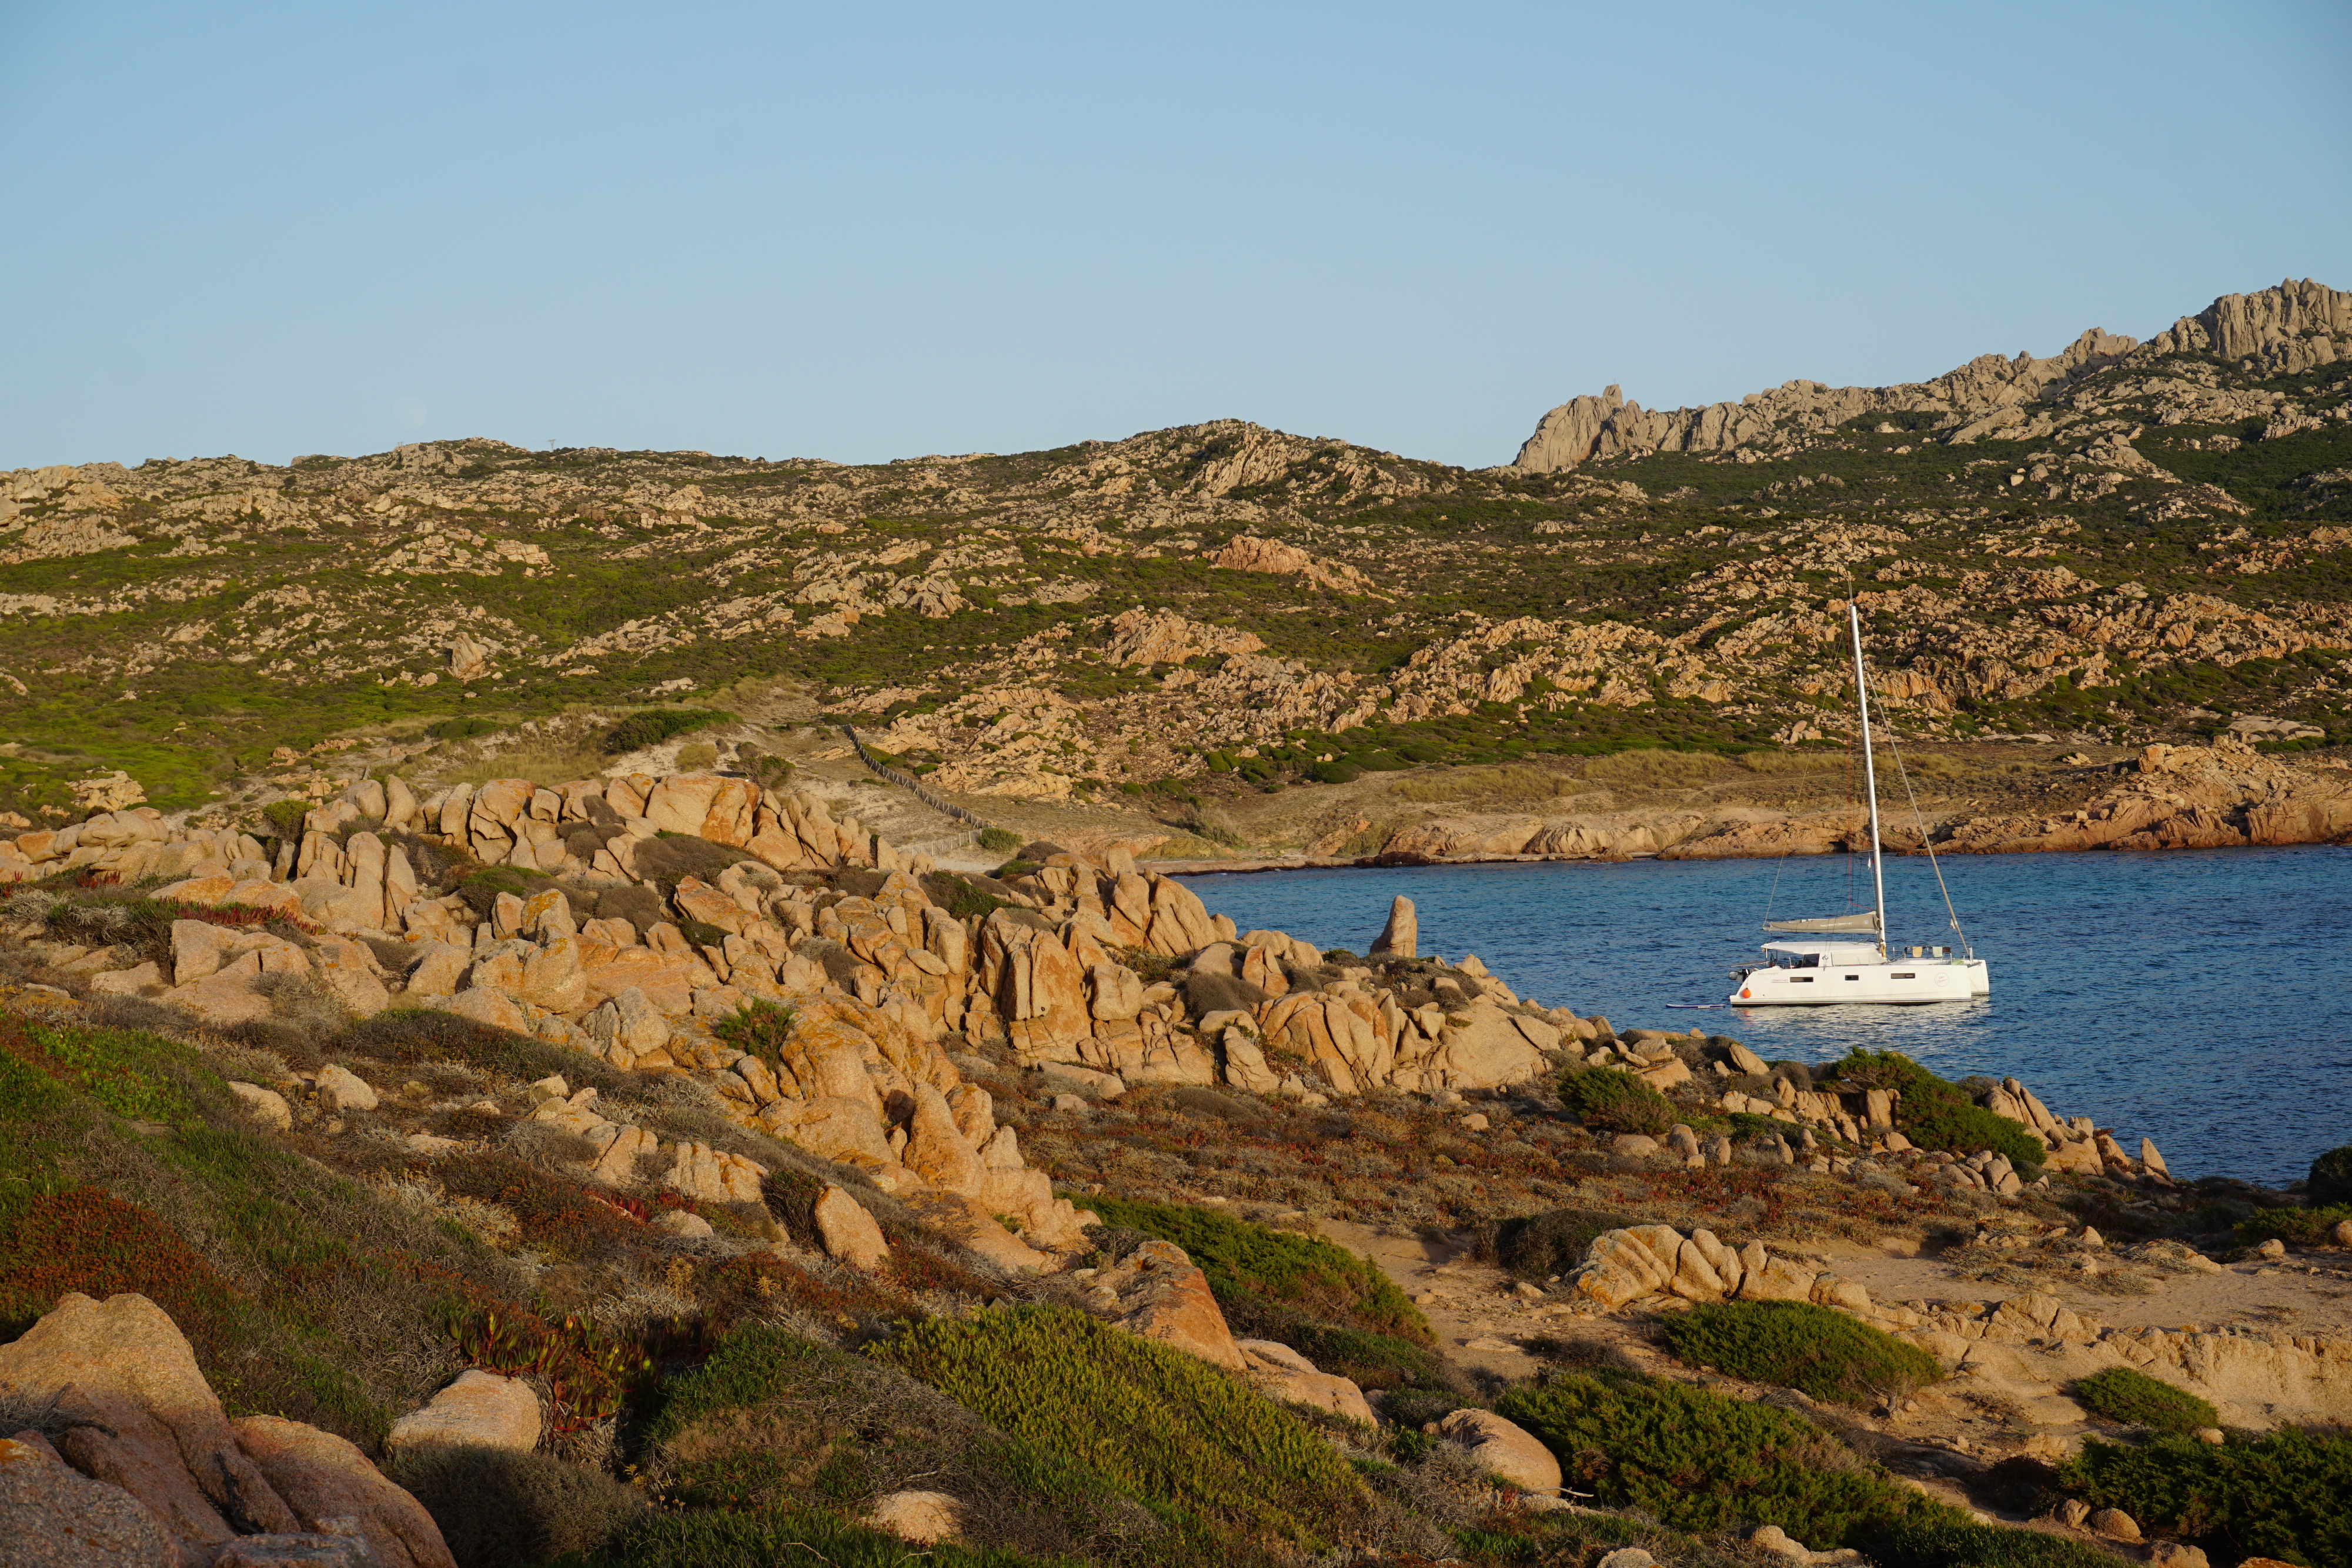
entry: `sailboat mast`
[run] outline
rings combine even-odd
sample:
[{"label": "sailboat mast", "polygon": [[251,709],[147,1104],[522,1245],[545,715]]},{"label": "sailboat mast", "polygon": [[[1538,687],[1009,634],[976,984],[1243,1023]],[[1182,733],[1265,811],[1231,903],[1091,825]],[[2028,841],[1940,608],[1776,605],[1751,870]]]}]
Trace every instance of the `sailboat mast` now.
[{"label": "sailboat mast", "polygon": [[1886,926],[1880,818],[1871,734],[1870,712],[1857,601],[1849,597],[1849,612],[1863,745],[1869,817],[1872,872],[1874,890],[1881,960],[1886,956]]}]

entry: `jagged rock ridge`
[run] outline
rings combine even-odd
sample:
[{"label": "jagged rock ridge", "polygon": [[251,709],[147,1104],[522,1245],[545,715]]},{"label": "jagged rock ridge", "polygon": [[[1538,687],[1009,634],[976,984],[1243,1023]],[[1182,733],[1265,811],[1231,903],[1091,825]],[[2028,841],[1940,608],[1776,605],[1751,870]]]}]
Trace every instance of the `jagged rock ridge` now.
[{"label": "jagged rock ridge", "polygon": [[1881,412],[1932,415],[1948,441],[1962,444],[1996,427],[1995,413],[2032,402],[2054,400],[2088,374],[2118,363],[2148,362],[2165,355],[2209,353],[2285,375],[2335,361],[2352,350],[2352,293],[2293,279],[2254,294],[2223,296],[2194,318],[2184,318],[2146,344],[2094,328],[2053,357],[1984,355],[1928,382],[1878,388],[1834,387],[1800,379],[1734,402],[1665,412],[1644,411],[1612,384],[1601,396],[1582,395],[1546,413],[1512,465],[1531,474],[1568,469],[1592,460],[1662,452],[1716,453],[1769,446],[1784,429],[1826,430],[1862,415]]}]

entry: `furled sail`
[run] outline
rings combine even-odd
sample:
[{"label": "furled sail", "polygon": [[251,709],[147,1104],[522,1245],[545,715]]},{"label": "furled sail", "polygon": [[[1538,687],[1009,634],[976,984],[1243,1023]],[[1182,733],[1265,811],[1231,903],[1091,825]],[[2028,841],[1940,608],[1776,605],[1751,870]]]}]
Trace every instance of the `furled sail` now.
[{"label": "furled sail", "polygon": [[1769,932],[1807,934],[1874,932],[1879,930],[1878,916],[1874,910],[1836,916],[1764,923],[1763,929]]}]

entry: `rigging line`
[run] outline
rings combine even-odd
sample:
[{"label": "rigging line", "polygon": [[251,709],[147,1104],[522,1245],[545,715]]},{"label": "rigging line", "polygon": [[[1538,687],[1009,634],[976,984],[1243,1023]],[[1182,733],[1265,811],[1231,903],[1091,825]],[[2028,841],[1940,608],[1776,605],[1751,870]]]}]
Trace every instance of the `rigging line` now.
[{"label": "rigging line", "polygon": [[[1959,938],[1964,956],[1972,958],[1973,955],[1951,899],[1928,833],[1892,726],[1885,725],[1889,748],[1895,757],[1898,773],[1910,803],[1924,849],[1946,905],[1950,927]],[[1883,703],[1887,700],[1883,680],[1880,684]]]}]

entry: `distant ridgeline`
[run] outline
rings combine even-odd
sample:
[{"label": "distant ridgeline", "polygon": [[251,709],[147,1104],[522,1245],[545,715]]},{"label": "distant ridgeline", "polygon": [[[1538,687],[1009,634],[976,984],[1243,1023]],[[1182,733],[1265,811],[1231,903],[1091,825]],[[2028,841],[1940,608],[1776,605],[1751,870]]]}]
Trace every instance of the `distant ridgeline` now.
[{"label": "distant ridgeline", "polygon": [[1837,604],[1857,589],[1895,726],[1915,739],[2042,732],[2127,743],[2203,739],[2252,715],[2271,749],[2352,739],[2342,676],[2352,622],[2352,294],[2295,281],[2217,302],[2144,342],[2093,329],[2052,358],[1988,356],[1917,384],[1835,390],[1807,381],[1700,409],[1647,412],[1612,389],[1553,409],[1509,465],[1471,471],[1227,420],[1031,454],[922,457],[874,465],[448,441],[276,467],[233,458],[39,468],[0,476],[0,676],[11,714],[0,758],[0,810],[61,818],[75,782],[120,770],[160,807],[196,804],[233,778],[354,740],[450,744],[452,720],[494,734],[563,720],[531,744],[581,749],[631,709],[666,702],[758,722],[856,722],[877,754],[943,793],[1086,801],[1237,772],[1260,784],[1329,782],[1366,769],[1656,747],[1714,751],[1813,743],[1841,728]]}]

